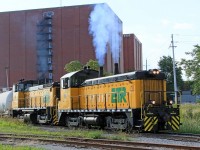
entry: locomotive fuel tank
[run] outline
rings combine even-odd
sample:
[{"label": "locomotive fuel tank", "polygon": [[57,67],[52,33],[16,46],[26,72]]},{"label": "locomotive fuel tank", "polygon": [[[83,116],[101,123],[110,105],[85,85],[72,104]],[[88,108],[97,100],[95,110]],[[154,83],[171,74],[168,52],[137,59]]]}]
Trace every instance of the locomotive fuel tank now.
[{"label": "locomotive fuel tank", "polygon": [[90,124],[94,125],[99,124],[100,120],[99,116],[86,116],[88,117],[84,117],[84,121],[86,124]]}]

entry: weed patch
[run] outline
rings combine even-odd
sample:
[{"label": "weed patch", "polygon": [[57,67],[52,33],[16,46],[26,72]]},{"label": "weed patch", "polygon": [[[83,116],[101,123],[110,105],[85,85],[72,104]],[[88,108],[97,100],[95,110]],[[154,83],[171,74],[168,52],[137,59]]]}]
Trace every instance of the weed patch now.
[{"label": "weed patch", "polygon": [[180,110],[181,114],[180,115],[182,124],[180,128],[179,132],[184,133],[193,133],[200,134],[200,104],[184,104],[182,105],[181,106],[181,112]]}]

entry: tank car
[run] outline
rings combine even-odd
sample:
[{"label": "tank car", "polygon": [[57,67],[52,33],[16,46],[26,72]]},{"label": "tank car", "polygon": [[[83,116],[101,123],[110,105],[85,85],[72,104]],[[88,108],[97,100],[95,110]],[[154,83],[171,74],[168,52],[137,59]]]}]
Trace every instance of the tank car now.
[{"label": "tank car", "polygon": [[164,130],[178,130],[180,125],[179,105],[172,105],[173,100],[168,98],[169,93],[166,92],[166,81],[165,74],[155,69],[154,70],[144,71],[138,71],[103,77],[93,78],[97,75],[92,73],[89,69],[87,74],[83,73],[85,71],[80,71],[67,74],[61,77],[60,101],[58,103],[58,119],[59,123],[63,123],[67,126],[72,127],[78,127],[82,126],[91,127],[98,127],[117,130],[124,130],[131,131],[134,129],[142,131],[153,132]]},{"label": "tank car", "polygon": [[0,93],[0,114],[5,115],[9,115],[10,114],[10,110],[12,106],[13,95],[13,91],[11,90],[9,91],[7,91]]}]

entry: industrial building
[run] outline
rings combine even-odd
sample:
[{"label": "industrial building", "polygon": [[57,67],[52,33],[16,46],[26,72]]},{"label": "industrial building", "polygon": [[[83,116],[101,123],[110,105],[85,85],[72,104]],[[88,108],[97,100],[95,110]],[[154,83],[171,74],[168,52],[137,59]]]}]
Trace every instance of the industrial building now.
[{"label": "industrial building", "polygon": [[137,37],[133,34],[123,34],[123,49],[124,65],[124,71],[127,72],[137,70],[142,70],[143,66],[142,59],[142,44]]},{"label": "industrial building", "polygon": [[[83,65],[91,59],[95,60],[95,51],[92,42],[92,37],[87,30],[89,25],[88,20],[90,14],[93,9],[94,5],[81,5],[79,6],[71,6],[39,9],[7,12],[0,12],[0,66],[0,88],[11,86],[22,78],[36,80],[34,79],[45,78],[49,80],[47,82],[58,81],[61,76],[66,73],[64,69],[65,64],[66,64],[73,60],[79,60]],[[134,70],[142,70],[142,45],[134,34],[126,35],[121,34],[122,41],[121,41],[119,65],[119,69],[121,73]],[[105,63],[104,67],[107,72],[113,72],[114,66],[111,53],[108,47],[108,51],[105,58]],[[119,25],[122,29],[122,21],[118,18]]]}]

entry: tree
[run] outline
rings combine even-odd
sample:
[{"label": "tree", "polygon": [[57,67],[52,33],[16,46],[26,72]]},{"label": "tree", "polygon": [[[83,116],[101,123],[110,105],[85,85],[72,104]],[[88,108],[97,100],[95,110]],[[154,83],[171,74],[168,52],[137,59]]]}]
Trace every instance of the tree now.
[{"label": "tree", "polygon": [[[166,82],[167,80],[167,90],[170,91],[174,91],[174,82],[173,67],[173,60],[171,56],[165,56],[161,57],[158,63],[158,65],[161,71],[165,73],[167,77]],[[181,67],[178,67],[178,62],[175,62],[175,66],[176,72],[177,83],[178,89],[182,89],[183,83],[182,75],[182,71]]]},{"label": "tree", "polygon": [[86,66],[90,66],[90,68],[98,71],[99,70],[99,66],[98,61],[95,61],[91,59],[86,63]]},{"label": "tree", "polygon": [[72,72],[80,70],[84,67],[83,66],[78,60],[74,60],[76,61],[71,61],[71,62],[65,65],[64,70],[68,72]]},{"label": "tree", "polygon": [[192,89],[192,85],[195,83],[193,81],[187,80],[189,81],[184,81],[184,83],[182,89],[183,90],[187,91]]},{"label": "tree", "polygon": [[192,88],[193,94],[200,94],[200,67],[199,69],[200,65],[200,46],[196,45],[195,45],[193,50],[191,51],[193,52],[186,52],[186,55],[189,55],[193,58],[188,60],[184,59],[181,60],[181,64],[185,71],[187,77],[191,79],[193,81]]}]

